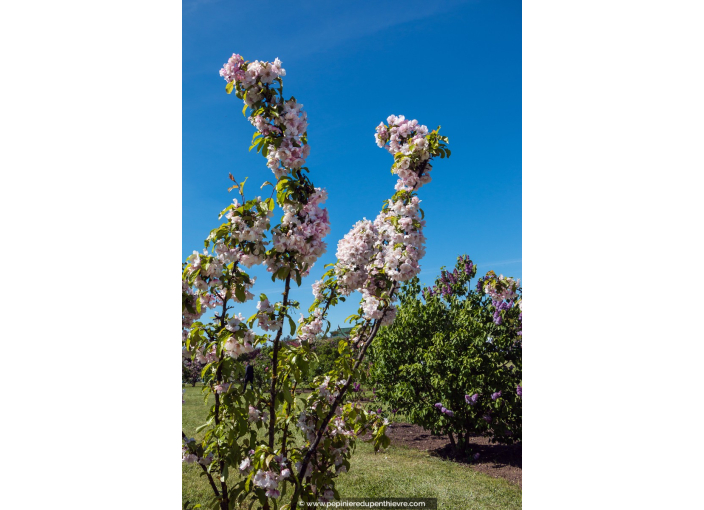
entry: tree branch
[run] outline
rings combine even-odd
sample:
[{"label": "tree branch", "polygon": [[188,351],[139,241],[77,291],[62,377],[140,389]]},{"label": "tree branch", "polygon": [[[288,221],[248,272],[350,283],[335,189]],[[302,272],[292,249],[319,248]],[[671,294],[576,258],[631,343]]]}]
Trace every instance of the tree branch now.
[{"label": "tree branch", "polygon": [[[275,406],[277,372],[279,344],[284,325],[282,318],[281,324],[274,341],[272,363],[272,378],[270,390],[270,406],[269,429],[269,448],[274,449],[275,422],[276,421]],[[285,280],[285,289],[283,295],[283,299],[282,308],[279,315],[280,318],[285,315],[287,311],[288,301],[288,297],[290,289],[290,284],[291,276],[290,271]]]},{"label": "tree branch", "polygon": [[[203,470],[206,475],[211,486],[215,494],[218,499],[220,497],[220,493],[218,491],[211,474],[207,471],[207,469],[204,465],[199,462],[200,463],[198,463]],[[182,430],[182,436],[184,440],[187,440],[188,438]]]},{"label": "tree branch", "polygon": [[[305,473],[312,457],[316,452],[324,433],[338,406],[344,397],[352,381],[352,377],[349,377],[346,383],[340,391],[337,397],[334,401],[328,414],[324,419],[319,428],[316,434],[316,438],[303,459],[298,475],[298,480],[301,480]],[[353,374],[357,371],[365,355],[367,349],[374,339],[380,327],[384,316],[388,311],[389,307],[387,307],[382,314],[382,318],[377,320],[374,324],[367,339],[363,344],[353,369]],[[291,509],[297,504],[299,494],[302,486],[297,482],[295,491],[292,498]],[[388,298],[390,303],[393,296],[394,291],[393,288]]]}]

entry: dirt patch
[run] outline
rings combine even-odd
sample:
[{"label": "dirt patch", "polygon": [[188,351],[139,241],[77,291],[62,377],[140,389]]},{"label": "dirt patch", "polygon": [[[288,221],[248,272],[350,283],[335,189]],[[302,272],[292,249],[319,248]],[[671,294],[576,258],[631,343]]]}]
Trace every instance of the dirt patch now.
[{"label": "dirt patch", "polygon": [[520,442],[513,445],[502,445],[489,443],[489,437],[473,436],[469,440],[472,454],[479,452],[479,459],[475,461],[469,456],[463,456],[454,451],[447,436],[434,436],[420,426],[406,423],[395,422],[391,424],[390,430],[387,434],[391,440],[392,444],[405,446],[427,452],[431,455],[462,464],[466,465],[472,469],[489,475],[495,478],[502,478],[522,488],[522,446]]}]

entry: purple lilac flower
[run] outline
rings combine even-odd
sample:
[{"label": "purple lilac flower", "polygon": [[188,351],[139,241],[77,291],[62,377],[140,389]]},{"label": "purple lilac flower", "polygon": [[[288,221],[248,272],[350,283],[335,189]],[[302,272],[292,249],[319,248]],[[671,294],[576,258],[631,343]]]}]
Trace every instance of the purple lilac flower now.
[{"label": "purple lilac flower", "polygon": [[479,398],[479,394],[473,394],[472,396],[466,395],[465,394],[465,399],[467,403],[471,406],[473,406],[477,403]]},{"label": "purple lilac flower", "polygon": [[435,406],[433,407],[435,407],[439,409],[443,407],[441,403],[437,403],[433,405]]},{"label": "purple lilac flower", "polygon": [[473,460],[475,460],[475,461],[479,459],[480,458],[480,454],[479,453],[475,453],[473,456]]},{"label": "purple lilac flower", "polygon": [[444,406],[439,410],[444,414],[448,411],[447,410]]},{"label": "purple lilac flower", "polygon": [[522,386],[518,385],[520,386],[517,386],[516,392],[518,396],[522,396]]},{"label": "purple lilac flower", "polygon": [[490,423],[492,420],[492,418],[490,414],[487,413],[482,416],[482,417],[486,422]]},{"label": "purple lilac flower", "polygon": [[398,409],[392,409],[392,413],[395,414],[398,412]]},{"label": "purple lilac flower", "polygon": [[450,417],[454,417],[454,415],[453,411],[449,410],[446,409],[445,412],[446,415]]},{"label": "purple lilac flower", "polygon": [[494,313],[493,318],[493,322],[497,325],[501,325],[502,323],[502,318],[498,309]]},{"label": "purple lilac flower", "polygon": [[353,387],[353,391],[356,392],[357,392],[361,391],[361,387],[360,383],[354,383]]},{"label": "purple lilac flower", "polygon": [[494,393],[491,396],[492,400],[496,400],[503,395],[501,391],[499,391]]},{"label": "purple lilac flower", "polygon": [[377,414],[381,414],[382,412],[382,408],[378,408],[377,413]]}]

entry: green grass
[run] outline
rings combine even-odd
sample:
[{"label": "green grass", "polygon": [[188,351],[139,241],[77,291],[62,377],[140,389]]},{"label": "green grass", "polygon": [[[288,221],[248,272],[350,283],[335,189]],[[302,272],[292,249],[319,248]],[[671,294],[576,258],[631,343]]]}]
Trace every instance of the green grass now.
[{"label": "green grass", "polygon": [[[351,470],[337,479],[337,487],[342,498],[421,497],[438,498],[438,509],[482,510],[487,509],[520,509],[522,502],[521,489],[501,479],[495,479],[475,471],[468,467],[429,456],[427,453],[403,447],[392,446],[388,449],[375,455],[370,444],[358,440],[356,453],[351,457]],[[205,421],[207,410],[199,385],[194,388],[188,386],[183,407],[182,424],[184,432],[191,437],[201,438],[202,434],[194,434],[195,429]],[[198,475],[202,472],[197,465],[184,464],[182,472],[182,499],[193,504],[200,503],[205,505],[210,498],[212,490],[205,478]],[[229,478],[234,481],[238,475],[232,474]]]}]

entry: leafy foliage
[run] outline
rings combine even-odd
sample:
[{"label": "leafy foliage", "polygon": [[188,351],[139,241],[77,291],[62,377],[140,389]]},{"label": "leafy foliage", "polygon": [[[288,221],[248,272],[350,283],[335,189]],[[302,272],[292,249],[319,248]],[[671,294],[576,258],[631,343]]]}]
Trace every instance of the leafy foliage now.
[{"label": "leafy foliage", "polygon": [[483,278],[479,283],[479,289],[471,289],[470,283],[477,270],[468,257],[459,257],[454,273],[443,270],[434,287],[422,290],[417,277],[405,283],[401,291],[399,312],[394,324],[382,328],[370,353],[371,371],[370,376],[382,401],[404,413],[414,423],[422,426],[434,434],[448,434],[452,443],[465,450],[469,434],[489,434],[493,441],[510,444],[521,439],[521,398],[522,356],[520,299],[500,302],[491,299],[482,288]]}]

